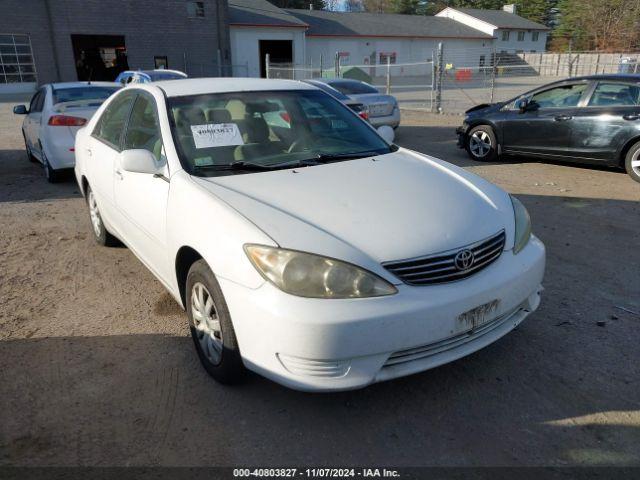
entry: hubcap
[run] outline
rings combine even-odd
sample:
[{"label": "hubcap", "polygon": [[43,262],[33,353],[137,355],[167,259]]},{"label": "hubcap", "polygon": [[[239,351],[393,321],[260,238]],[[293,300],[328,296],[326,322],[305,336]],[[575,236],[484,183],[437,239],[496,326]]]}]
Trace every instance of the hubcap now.
[{"label": "hubcap", "polygon": [[192,286],[191,297],[191,309],[194,326],[199,344],[203,353],[211,363],[218,365],[222,359],[223,339],[220,323],[212,296],[203,283],[197,282]]},{"label": "hubcap", "polygon": [[483,157],[487,155],[491,149],[491,139],[487,132],[480,130],[473,133],[470,138],[470,150],[474,156],[479,158]]},{"label": "hubcap", "polygon": [[96,237],[100,237],[102,228],[101,219],[96,201],[92,191],[89,191],[88,200],[91,221]]},{"label": "hubcap", "polygon": [[631,161],[631,167],[633,171],[636,175],[640,176],[640,150],[637,150],[633,155]]}]

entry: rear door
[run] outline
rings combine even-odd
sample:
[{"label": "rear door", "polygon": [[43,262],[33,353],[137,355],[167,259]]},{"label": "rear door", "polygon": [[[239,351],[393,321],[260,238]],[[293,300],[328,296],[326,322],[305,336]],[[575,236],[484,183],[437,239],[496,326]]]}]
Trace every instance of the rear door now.
[{"label": "rear door", "polygon": [[583,107],[576,109],[573,115],[569,155],[579,159],[618,164],[620,151],[629,140],[640,135],[640,84],[621,82],[607,80],[598,82],[594,87]]},{"label": "rear door", "polygon": [[529,108],[522,113],[513,106],[505,111],[505,115],[502,125],[503,136],[502,141],[502,147],[505,152],[531,154],[552,157],[566,156],[568,150],[571,136],[572,120],[578,106],[588,90],[589,82],[582,81],[573,83],[569,82],[543,89],[533,93],[529,97]]},{"label": "rear door", "polygon": [[42,87],[34,96],[31,101],[28,114],[25,120],[24,130],[27,141],[33,153],[41,159],[41,154],[39,140],[39,136],[42,117],[42,112],[46,95],[46,87]]},{"label": "rear door", "polygon": [[142,149],[150,151],[154,156],[158,166],[164,169],[163,175],[156,175],[126,171],[121,168],[118,157],[116,164],[114,187],[116,204],[126,230],[127,240],[138,255],[154,273],[165,279],[169,278],[166,242],[166,211],[169,192],[169,171],[163,145],[155,98],[147,92],[138,91],[128,123],[123,145],[123,151],[131,149]]},{"label": "rear door", "polygon": [[115,206],[114,181],[116,162],[122,147],[125,129],[136,94],[131,91],[124,91],[112,100],[102,113],[92,133],[88,138],[85,147],[85,151],[76,153],[84,156],[90,185],[96,197],[104,222],[127,240],[125,233],[122,228],[123,223]]}]

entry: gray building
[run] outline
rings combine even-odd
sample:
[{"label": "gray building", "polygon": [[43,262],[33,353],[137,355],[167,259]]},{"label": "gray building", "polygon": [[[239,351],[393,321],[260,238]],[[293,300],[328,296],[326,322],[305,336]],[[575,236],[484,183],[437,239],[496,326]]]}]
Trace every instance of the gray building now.
[{"label": "gray building", "polygon": [[33,90],[37,84],[59,81],[92,80],[113,80],[122,69],[149,69],[161,67],[183,70],[191,76],[214,76],[226,74],[231,55],[228,22],[228,6],[226,0],[136,0],[132,1],[112,0],[0,0],[0,92],[16,92]]}]

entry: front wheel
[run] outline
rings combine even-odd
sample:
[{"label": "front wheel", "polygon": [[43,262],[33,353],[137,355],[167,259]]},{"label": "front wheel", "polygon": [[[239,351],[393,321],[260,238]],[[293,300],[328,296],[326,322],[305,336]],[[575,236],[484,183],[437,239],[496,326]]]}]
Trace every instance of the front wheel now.
[{"label": "front wheel", "polygon": [[493,129],[487,125],[480,125],[473,128],[468,132],[465,146],[469,155],[473,160],[480,161],[493,161],[497,159],[497,140]]},{"label": "front wheel", "polygon": [[89,211],[92,228],[94,235],[94,237],[98,244],[105,246],[115,246],[119,244],[118,240],[108,231],[104,225],[95,197],[91,188],[87,186],[86,198]]},{"label": "front wheel", "polygon": [[186,289],[186,304],[192,338],[200,361],[207,372],[217,381],[224,384],[235,384],[243,378],[245,371],[230,315],[221,289],[213,273],[205,261],[201,259],[192,265],[187,276]]},{"label": "front wheel", "polygon": [[637,142],[630,148],[625,157],[625,167],[626,171],[631,178],[637,182],[640,182],[640,142]]}]

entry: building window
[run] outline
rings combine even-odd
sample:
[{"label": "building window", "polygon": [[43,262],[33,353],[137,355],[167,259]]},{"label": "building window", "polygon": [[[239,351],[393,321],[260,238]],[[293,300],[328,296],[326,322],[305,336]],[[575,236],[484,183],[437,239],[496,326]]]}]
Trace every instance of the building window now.
[{"label": "building window", "polygon": [[200,1],[187,1],[187,13],[190,18],[201,18],[205,17],[204,2]]},{"label": "building window", "polygon": [[0,34],[0,84],[9,83],[32,82],[37,82],[36,73],[29,36],[25,35]]},{"label": "building window", "polygon": [[502,31],[502,41],[509,41],[510,33],[509,31]]},{"label": "building window", "polygon": [[519,31],[517,37],[517,41],[524,41],[525,37],[525,32],[523,31]]},{"label": "building window", "polygon": [[532,32],[532,41],[535,42],[539,40],[539,32],[535,31],[537,32]]},{"label": "building window", "polygon": [[379,55],[379,64],[381,65],[385,65],[389,62],[391,64],[395,64],[396,62],[396,52],[380,52]]},{"label": "building window", "polygon": [[167,56],[155,56],[154,59],[154,68],[157,69],[168,69],[168,61]]}]

